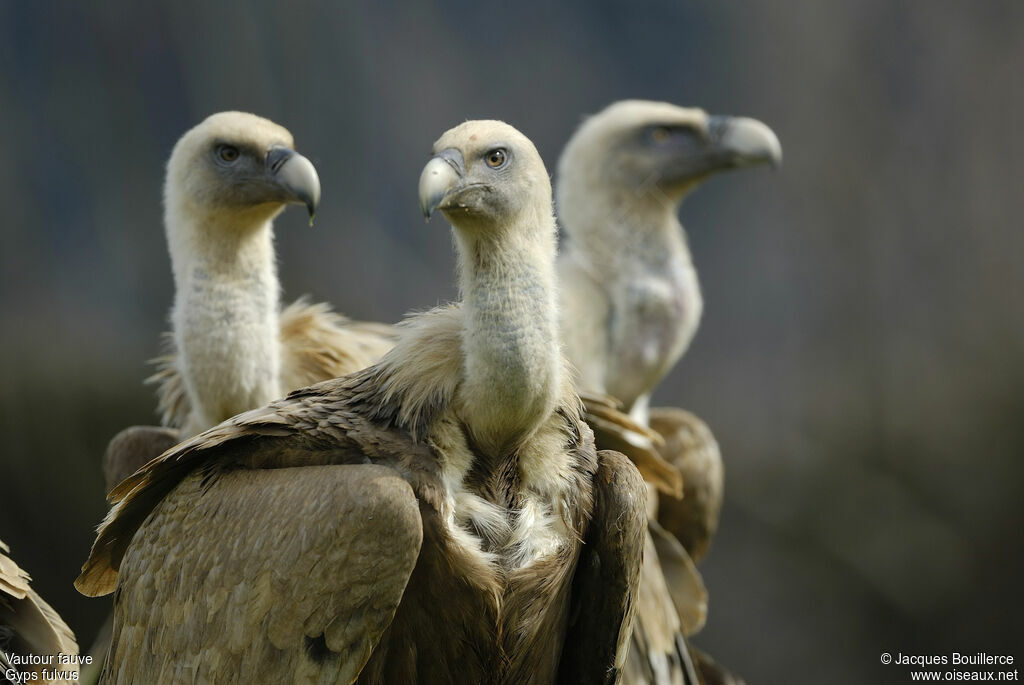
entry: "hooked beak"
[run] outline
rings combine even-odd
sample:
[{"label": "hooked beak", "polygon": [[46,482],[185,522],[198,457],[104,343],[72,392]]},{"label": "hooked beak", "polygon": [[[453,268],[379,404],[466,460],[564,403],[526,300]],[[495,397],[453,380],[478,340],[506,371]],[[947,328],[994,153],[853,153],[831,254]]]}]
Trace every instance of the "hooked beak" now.
[{"label": "hooked beak", "polygon": [[419,181],[419,197],[421,209],[427,220],[437,208],[445,209],[445,200],[450,197],[462,187],[465,173],[464,161],[461,152],[453,148],[446,148],[433,157],[426,165],[421,173]]},{"label": "hooked beak", "polygon": [[306,157],[285,146],[273,145],[268,151],[266,157],[266,169],[269,176],[284,192],[288,201],[304,204],[308,210],[311,224],[319,204],[321,195],[320,182],[315,167]]},{"label": "hooked beak", "polygon": [[709,118],[708,129],[719,153],[724,155],[729,166],[739,168],[765,163],[770,163],[773,168],[781,167],[782,157],[781,144],[773,131],[765,124],[753,118],[724,116],[713,116]]}]

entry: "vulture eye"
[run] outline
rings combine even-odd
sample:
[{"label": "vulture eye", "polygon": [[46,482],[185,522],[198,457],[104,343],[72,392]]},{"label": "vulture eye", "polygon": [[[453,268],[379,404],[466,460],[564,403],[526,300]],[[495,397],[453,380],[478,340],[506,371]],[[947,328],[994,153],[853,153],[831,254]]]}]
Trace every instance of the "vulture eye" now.
[{"label": "vulture eye", "polygon": [[496,169],[501,167],[506,163],[507,157],[506,151],[501,148],[497,148],[490,151],[486,154],[485,161],[490,168]]},{"label": "vulture eye", "polygon": [[217,146],[216,153],[218,160],[224,163],[231,164],[235,162],[238,159],[240,154],[238,148],[227,144],[222,144]]},{"label": "vulture eye", "polygon": [[652,129],[650,133],[651,139],[656,143],[663,143],[669,140],[672,136],[672,132],[667,126],[657,126]]}]

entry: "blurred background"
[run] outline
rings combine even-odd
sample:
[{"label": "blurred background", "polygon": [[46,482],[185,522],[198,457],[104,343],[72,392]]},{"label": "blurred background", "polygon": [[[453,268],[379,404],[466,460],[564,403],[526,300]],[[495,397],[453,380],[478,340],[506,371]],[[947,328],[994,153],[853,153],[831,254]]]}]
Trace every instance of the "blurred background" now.
[{"label": "blurred background", "polygon": [[572,1],[557,3],[420,2],[414,8],[387,2],[24,2],[0,1],[0,202],[0,536],[87,646],[110,605],[79,596],[71,586],[105,509],[99,461],[107,440],[123,426],[156,421],[154,392],[144,385],[173,294],[162,226],[163,166],[177,137],[208,114],[223,109],[251,110],[287,126],[320,172],[325,195],[315,228],[294,208],[277,221],[277,243],[286,302],[307,293],[356,318],[389,321],[455,297],[452,248],[441,221],[424,225],[416,200],[416,180],[436,136],[466,118],[502,118],[531,136],[552,170],[563,145],[584,116],[627,96],[656,99],[764,120],[777,132],[785,150],[784,168],[718,175],[687,200],[682,212],[705,292],[704,323],[690,351],[656,395],[656,404],[683,405],[709,421],[727,462],[727,496],[720,533],[703,568],[711,594],[710,620],[696,642],[753,683],[908,683],[906,667],[880,665],[879,654],[1023,653],[1024,386],[1024,174],[1024,4],[1016,0],[795,0],[777,3]]}]

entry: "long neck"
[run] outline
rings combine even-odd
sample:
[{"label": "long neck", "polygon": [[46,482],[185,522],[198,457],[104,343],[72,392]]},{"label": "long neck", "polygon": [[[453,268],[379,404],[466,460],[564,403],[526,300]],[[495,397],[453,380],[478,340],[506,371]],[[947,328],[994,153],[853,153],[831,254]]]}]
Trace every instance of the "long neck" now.
[{"label": "long neck", "polygon": [[656,274],[683,265],[692,265],[692,260],[683,229],[676,216],[682,197],[669,197],[656,187],[640,188],[613,187],[596,191],[569,186],[560,191],[558,209],[568,240],[567,248],[581,257],[605,279],[628,279],[640,274]]},{"label": "long neck", "polygon": [[279,288],[274,257],[272,226],[273,213],[265,211],[245,215],[190,212],[167,208],[168,237],[176,288],[172,319],[173,333],[179,356],[179,366],[193,412],[189,425],[182,428],[188,433],[200,431],[242,411],[263,405],[279,397],[280,347],[278,324]]},{"label": "long neck", "polygon": [[460,281],[464,315],[463,344],[465,377],[460,392],[459,403],[463,417],[481,448],[494,454],[508,450],[530,435],[553,410],[561,380],[562,364],[558,336],[555,275],[554,271],[555,237],[554,221],[549,207],[519,218],[519,225],[507,227],[503,235],[488,235],[486,231],[455,231],[459,249]]},{"label": "long neck", "polygon": [[[646,397],[685,351],[698,327],[702,309],[700,286],[683,230],[676,216],[681,197],[666,197],[656,188],[644,190],[618,188],[586,193],[583,188],[562,187],[559,208],[567,238],[565,249],[566,288],[579,288],[579,292],[566,292],[564,317],[576,327],[566,339],[568,356],[580,371],[580,381],[589,389],[610,393],[636,411],[636,417],[646,423]],[[585,279],[578,276],[581,269],[588,275]]]}]

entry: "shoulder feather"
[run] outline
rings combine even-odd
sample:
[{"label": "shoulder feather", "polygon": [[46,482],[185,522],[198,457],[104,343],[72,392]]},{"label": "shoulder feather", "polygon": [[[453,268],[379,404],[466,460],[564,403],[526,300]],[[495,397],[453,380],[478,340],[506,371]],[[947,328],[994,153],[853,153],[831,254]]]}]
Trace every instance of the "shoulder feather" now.
[{"label": "shoulder feather", "polygon": [[180,439],[178,431],[172,428],[149,426],[131,426],[119,432],[109,442],[103,458],[103,469],[107,492],[111,491],[116,485],[155,458],[178,443]]},{"label": "shoulder feather", "polygon": [[282,387],[288,390],[297,389],[327,379],[343,376],[370,366],[394,346],[397,336],[394,326],[367,322],[354,322],[335,312],[325,303],[310,304],[306,298],[300,298],[282,311],[280,317],[280,331],[282,355]]},{"label": "shoulder feather", "polygon": [[363,373],[355,401],[367,415],[388,425],[406,430],[416,439],[421,438],[435,418],[451,404],[463,376],[463,359],[461,342],[463,315],[459,305],[450,305],[410,316],[398,325],[400,337],[393,349],[384,356],[377,365]]},{"label": "shoulder feather", "polygon": [[239,415],[166,451],[117,485],[108,495],[113,506],[101,524],[91,552],[75,585],[84,595],[97,596],[113,592],[120,562],[135,532],[159,502],[193,471],[200,468],[207,472],[242,468],[259,469],[341,462],[360,459],[360,445],[347,434],[360,419],[359,414],[346,409],[352,390],[343,378],[324,382],[266,406]]}]

